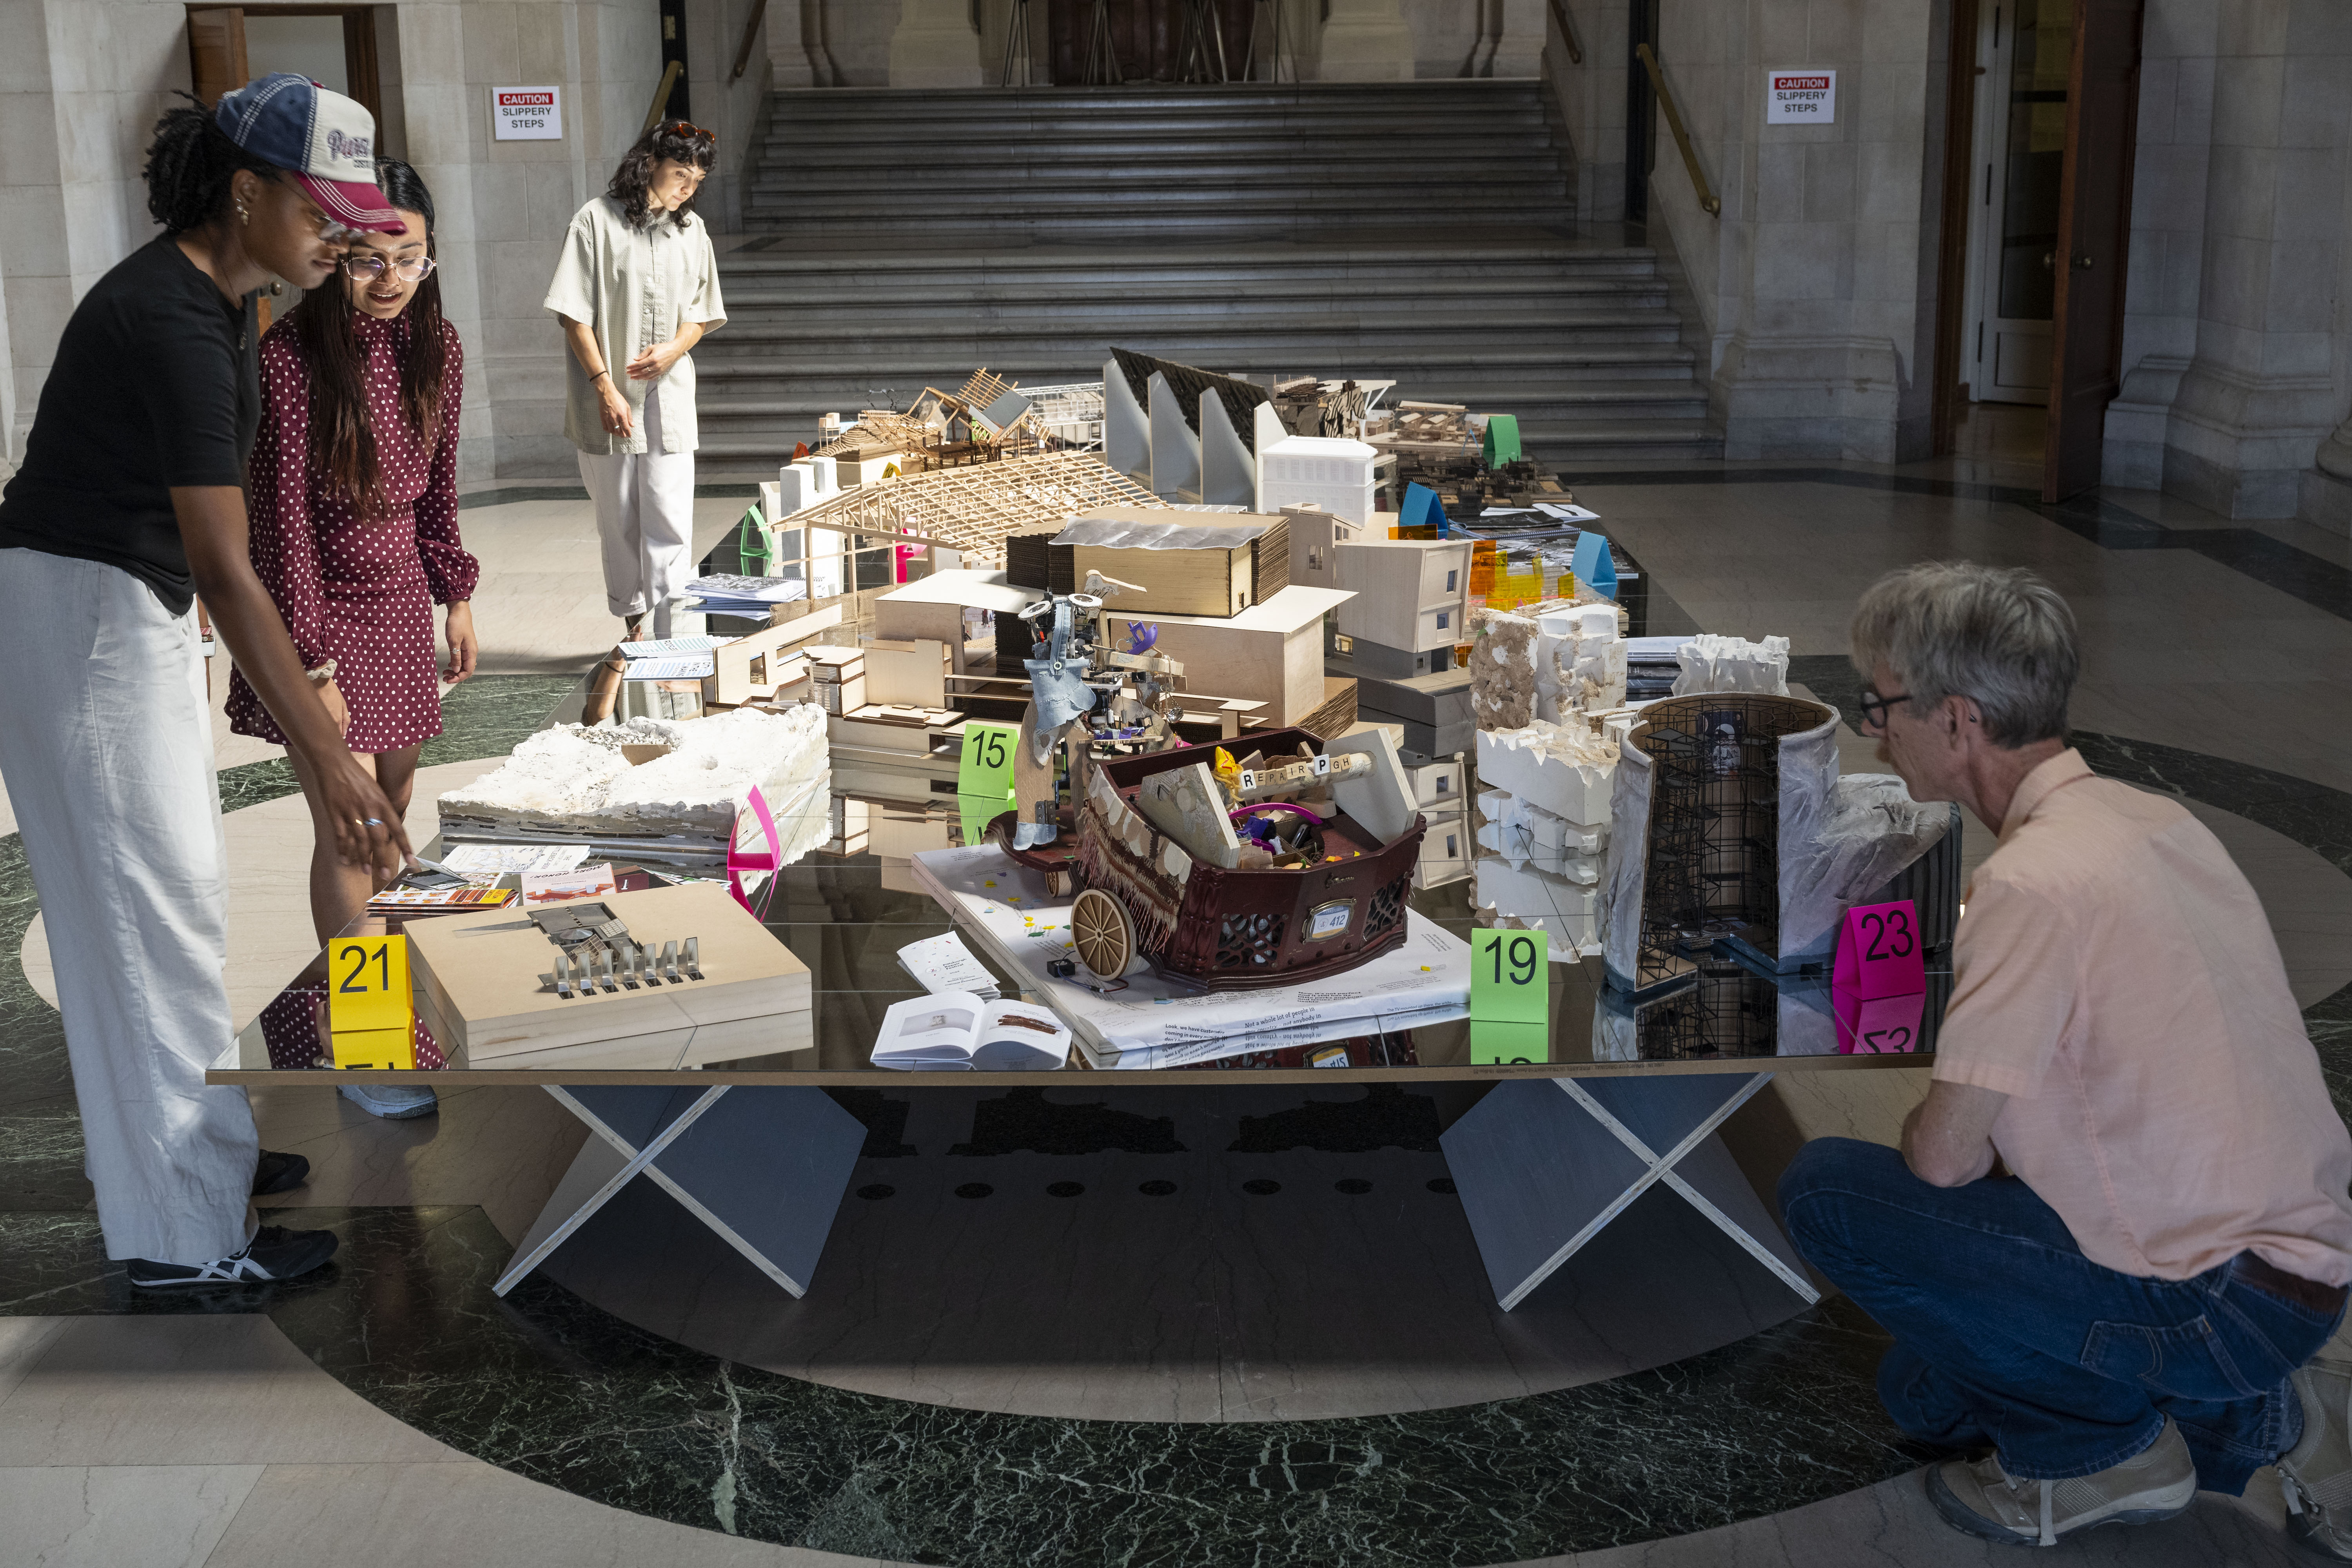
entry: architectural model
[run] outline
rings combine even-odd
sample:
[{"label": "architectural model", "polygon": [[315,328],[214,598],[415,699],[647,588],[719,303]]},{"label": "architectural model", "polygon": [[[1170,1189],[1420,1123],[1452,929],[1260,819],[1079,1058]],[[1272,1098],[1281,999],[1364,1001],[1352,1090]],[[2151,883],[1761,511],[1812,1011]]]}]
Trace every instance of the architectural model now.
[{"label": "architectural model", "polygon": [[604,895],[592,906],[554,910],[555,920],[518,920],[506,910],[412,924],[408,932],[422,1019],[456,1064],[475,1067],[667,1068],[804,1048],[813,1042],[812,981],[806,967],[722,886],[698,884]]},{"label": "architectural model", "polygon": [[859,549],[916,544],[956,552],[962,566],[1003,566],[1006,536],[1027,526],[1059,525],[1068,519],[1102,507],[1163,507],[1167,504],[1091,453],[1047,452],[983,465],[885,479],[846,489],[807,509],[769,521],[775,528],[808,537],[811,554],[821,549],[814,536],[830,534],[854,541]]},{"label": "architectural model", "polygon": [[527,737],[500,766],[438,799],[440,827],[445,840],[586,841],[602,848],[723,852],[736,830],[738,811],[749,789],[757,785],[787,839],[782,851],[793,858],[825,837],[823,805],[830,779],[824,712],[812,703],[775,712],[746,708],[678,723],[638,718],[618,727],[561,726]]}]

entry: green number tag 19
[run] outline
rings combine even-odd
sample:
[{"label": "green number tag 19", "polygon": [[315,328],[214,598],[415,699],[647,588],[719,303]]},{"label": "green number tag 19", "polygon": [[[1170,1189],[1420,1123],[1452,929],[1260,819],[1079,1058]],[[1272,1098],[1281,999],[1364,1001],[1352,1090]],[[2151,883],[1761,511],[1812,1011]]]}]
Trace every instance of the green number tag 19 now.
[{"label": "green number tag 19", "polygon": [[1472,1019],[1543,1024],[1549,1022],[1549,976],[1547,932],[1488,929],[1475,931],[1472,938],[1472,979],[1470,1008]]},{"label": "green number tag 19", "polygon": [[957,784],[958,795],[1009,799],[1013,796],[1014,752],[1018,731],[1014,726],[965,721],[962,732],[962,747]]},{"label": "green number tag 19", "polygon": [[1531,1065],[1550,1061],[1549,1024],[1475,1019],[1470,1023],[1470,1059],[1474,1064]]}]

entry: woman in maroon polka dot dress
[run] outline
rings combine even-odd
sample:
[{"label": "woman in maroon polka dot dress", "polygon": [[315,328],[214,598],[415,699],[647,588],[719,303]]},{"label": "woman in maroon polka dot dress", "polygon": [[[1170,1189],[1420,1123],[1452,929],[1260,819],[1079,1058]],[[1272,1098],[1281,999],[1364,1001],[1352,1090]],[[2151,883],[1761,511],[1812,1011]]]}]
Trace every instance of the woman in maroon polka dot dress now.
[{"label": "woman in maroon polka dot dress", "polygon": [[[247,472],[251,559],[354,754],[372,756],[378,782],[395,810],[406,811],[421,742],[442,731],[432,605],[446,605],[447,681],[461,681],[474,671],[478,648],[468,605],[480,568],[460,542],[455,478],[463,358],[457,332],[443,317],[432,256],[433,207],[428,191],[405,163],[378,160],[378,184],[408,228],[404,235],[370,234],[353,245],[338,279],[308,294],[261,342],[263,416]],[[316,839],[310,879],[314,926],[322,944],[362,910],[371,889],[368,868],[342,864],[316,780],[298,754],[289,754],[312,810]],[[240,672],[233,676],[227,708],[233,731],[284,744],[284,735]]]}]

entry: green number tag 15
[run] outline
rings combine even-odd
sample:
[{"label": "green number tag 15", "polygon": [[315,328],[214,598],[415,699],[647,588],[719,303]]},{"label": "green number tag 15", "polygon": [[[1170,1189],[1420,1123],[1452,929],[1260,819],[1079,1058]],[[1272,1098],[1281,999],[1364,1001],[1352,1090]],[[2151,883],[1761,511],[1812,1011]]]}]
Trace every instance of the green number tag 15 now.
[{"label": "green number tag 15", "polygon": [[1010,800],[1013,791],[1013,760],[1018,731],[1013,726],[968,721],[964,723],[957,786],[957,794]]},{"label": "green number tag 15", "polygon": [[1543,1024],[1549,1021],[1549,977],[1547,932],[1489,929],[1475,931],[1472,938],[1472,979],[1470,1008],[1472,1019]]}]

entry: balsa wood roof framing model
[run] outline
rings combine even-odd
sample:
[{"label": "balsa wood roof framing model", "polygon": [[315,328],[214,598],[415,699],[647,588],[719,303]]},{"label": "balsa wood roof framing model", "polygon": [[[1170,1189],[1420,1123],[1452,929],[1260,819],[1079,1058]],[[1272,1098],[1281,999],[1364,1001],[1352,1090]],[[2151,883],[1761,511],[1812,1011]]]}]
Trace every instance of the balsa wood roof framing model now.
[{"label": "balsa wood roof framing model", "polygon": [[782,520],[782,527],[828,530],[850,535],[942,547],[1003,566],[1006,535],[1039,524],[1059,524],[1087,510],[1106,506],[1167,509],[1167,503],[1089,453],[1043,453],[965,468],[944,469],[871,481]]}]

